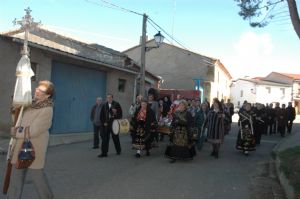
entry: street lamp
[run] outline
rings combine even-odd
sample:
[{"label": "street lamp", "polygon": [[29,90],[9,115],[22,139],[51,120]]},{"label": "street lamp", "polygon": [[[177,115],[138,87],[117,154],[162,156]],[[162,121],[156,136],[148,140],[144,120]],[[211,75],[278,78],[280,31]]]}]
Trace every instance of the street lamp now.
[{"label": "street lamp", "polygon": [[154,38],[156,45],[157,46],[154,46],[146,47],[146,24],[148,17],[146,14],[143,14],[143,24],[142,29],[141,48],[141,65],[140,84],[140,93],[145,99],[145,64],[146,62],[145,57],[146,51],[148,51],[154,48],[159,48],[159,46],[163,43],[164,37],[160,32],[160,30],[156,35],[155,33]]},{"label": "street lamp", "polygon": [[163,42],[164,38],[164,37],[160,32],[160,30],[158,33],[154,35],[154,39],[157,45],[158,48]]}]

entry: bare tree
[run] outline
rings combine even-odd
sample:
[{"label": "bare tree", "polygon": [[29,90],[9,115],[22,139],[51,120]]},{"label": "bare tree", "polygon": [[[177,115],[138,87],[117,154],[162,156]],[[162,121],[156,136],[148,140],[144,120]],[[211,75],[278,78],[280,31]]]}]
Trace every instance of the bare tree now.
[{"label": "bare tree", "polygon": [[[244,20],[248,20],[252,27],[264,27],[273,21],[280,22],[287,20],[287,15],[291,22],[298,37],[300,40],[300,23],[299,14],[297,8],[296,0],[234,0],[240,8],[239,14]],[[288,9],[287,11],[280,11],[280,10],[276,12],[274,11],[277,5],[287,3]],[[258,21],[253,22],[253,19]]]}]

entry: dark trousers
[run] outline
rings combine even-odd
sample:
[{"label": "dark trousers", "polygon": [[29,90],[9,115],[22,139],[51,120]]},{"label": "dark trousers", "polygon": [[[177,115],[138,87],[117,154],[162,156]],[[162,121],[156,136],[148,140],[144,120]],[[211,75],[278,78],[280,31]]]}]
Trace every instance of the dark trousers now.
[{"label": "dark trousers", "polygon": [[265,126],[264,124],[257,124],[256,126],[255,124],[254,131],[254,135],[256,143],[257,144],[259,145],[261,140],[262,133],[264,132]]},{"label": "dark trousers", "polygon": [[93,146],[95,147],[99,147],[99,140],[101,139],[99,139],[102,129],[102,127],[94,124],[93,126],[94,132]]},{"label": "dark trousers", "polygon": [[275,119],[274,126],[274,132],[275,134],[279,133],[278,125],[278,121],[276,120]]},{"label": "dark trousers", "polygon": [[110,135],[112,135],[112,137],[117,154],[121,152],[121,148],[120,144],[119,135],[115,135],[112,131],[111,125],[108,126],[103,128],[103,130],[100,135],[101,135],[102,142],[101,146],[102,154],[106,155],[108,151],[109,147]]},{"label": "dark trousers", "polygon": [[278,126],[278,131],[283,138],[285,134],[285,125],[280,125],[282,126]]},{"label": "dark trousers", "polygon": [[275,131],[276,126],[275,128],[274,126],[275,122],[273,121],[269,121],[268,126],[269,130],[269,134],[273,134]]},{"label": "dark trousers", "polygon": [[287,132],[290,133],[291,133],[293,124],[293,120],[288,120],[287,127]]}]

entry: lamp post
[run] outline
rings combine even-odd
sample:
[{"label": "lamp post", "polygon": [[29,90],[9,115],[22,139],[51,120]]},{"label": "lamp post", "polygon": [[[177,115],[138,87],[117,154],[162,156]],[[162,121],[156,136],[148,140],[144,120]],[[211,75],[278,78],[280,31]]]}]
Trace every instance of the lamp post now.
[{"label": "lamp post", "polygon": [[145,96],[145,74],[146,52],[154,48],[159,48],[164,39],[164,37],[160,32],[160,31],[156,34],[154,36],[155,41],[157,46],[154,46],[146,47],[146,25],[148,17],[146,14],[143,14],[143,24],[142,29],[141,48],[141,64],[140,83],[140,93],[144,98]]}]

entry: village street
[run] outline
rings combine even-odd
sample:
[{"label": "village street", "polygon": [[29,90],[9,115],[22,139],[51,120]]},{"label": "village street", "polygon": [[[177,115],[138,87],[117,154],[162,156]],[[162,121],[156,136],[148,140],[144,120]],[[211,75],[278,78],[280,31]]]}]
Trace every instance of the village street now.
[{"label": "village street", "polygon": [[[139,159],[134,157],[134,152],[131,148],[129,135],[121,135],[122,153],[120,156],[116,155],[111,140],[110,150],[107,158],[102,159],[97,157],[101,150],[91,150],[91,143],[87,142],[57,146],[49,148],[46,170],[47,175],[56,198],[61,199],[94,199],[98,198],[107,199],[164,199],[168,198],[179,199],[190,199],[194,198],[213,199],[225,198],[236,199],[261,198],[268,199],[277,198],[283,198],[281,189],[274,178],[272,167],[269,163],[272,149],[281,139],[278,135],[268,136],[263,136],[261,146],[257,147],[257,150],[247,157],[235,150],[235,145],[237,128],[237,124],[234,122],[232,131],[226,136],[225,141],[221,148],[221,153],[218,160],[210,156],[211,149],[209,144],[205,143],[203,150],[197,154],[193,161],[185,162],[178,162],[171,164],[164,156],[164,150],[168,142],[166,140],[160,143],[159,147],[153,149],[150,157],[143,156]],[[28,181],[25,185],[23,199],[36,199],[37,197],[33,185]],[[0,155],[0,170],[1,188],[4,170],[5,155]],[[299,131],[299,124],[296,124],[294,130]],[[0,198],[6,198],[1,193]]]}]

